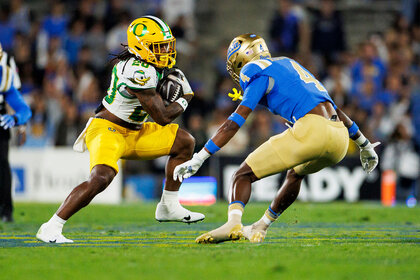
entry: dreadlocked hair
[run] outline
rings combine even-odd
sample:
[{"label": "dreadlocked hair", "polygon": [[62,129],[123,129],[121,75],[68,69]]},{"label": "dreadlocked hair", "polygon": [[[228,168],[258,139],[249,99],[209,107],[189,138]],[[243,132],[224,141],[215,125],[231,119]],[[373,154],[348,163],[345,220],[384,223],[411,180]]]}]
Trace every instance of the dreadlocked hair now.
[{"label": "dreadlocked hair", "polygon": [[128,49],[128,45],[122,44],[120,45],[125,49],[120,52],[121,53],[116,54],[112,54],[110,55],[114,57],[110,60],[110,62],[114,62],[114,60],[122,61],[127,60],[133,57],[137,59],[137,58],[134,54],[130,53]]}]

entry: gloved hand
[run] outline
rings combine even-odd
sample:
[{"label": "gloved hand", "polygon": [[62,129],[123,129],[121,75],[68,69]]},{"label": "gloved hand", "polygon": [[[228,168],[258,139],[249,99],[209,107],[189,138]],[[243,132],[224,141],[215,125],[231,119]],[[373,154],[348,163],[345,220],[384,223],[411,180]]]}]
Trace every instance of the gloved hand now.
[{"label": "gloved hand", "polygon": [[232,101],[242,100],[243,98],[241,92],[242,91],[239,91],[235,88],[232,89],[233,93],[228,93],[228,95],[231,99],[232,97]]},{"label": "gloved hand", "polygon": [[180,69],[176,68],[174,68],[174,71],[178,73],[180,77],[176,80],[181,84],[183,90],[183,94],[185,95],[190,94],[194,95],[194,93],[185,75]]},{"label": "gloved hand", "polygon": [[0,119],[1,123],[0,124],[1,127],[6,130],[7,129],[15,126],[16,124],[16,120],[14,116],[6,114],[7,115],[2,115]]},{"label": "gloved hand", "polygon": [[368,174],[372,172],[378,164],[379,159],[377,153],[373,150],[376,146],[380,145],[380,141],[375,143],[370,143],[363,147],[359,147],[360,149],[360,156],[361,164],[365,172],[369,173]]},{"label": "gloved hand", "polygon": [[179,180],[181,182],[185,179],[190,177],[195,174],[202,165],[206,159],[211,155],[203,149],[198,153],[195,153],[191,159],[175,167],[173,174],[173,180],[175,181]]}]

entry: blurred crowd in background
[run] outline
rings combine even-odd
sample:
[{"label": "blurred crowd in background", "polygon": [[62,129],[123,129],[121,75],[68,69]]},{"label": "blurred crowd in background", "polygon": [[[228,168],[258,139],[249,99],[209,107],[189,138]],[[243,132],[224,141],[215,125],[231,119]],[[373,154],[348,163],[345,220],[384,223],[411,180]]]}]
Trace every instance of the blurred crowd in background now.
[{"label": "blurred crowd in background", "polygon": [[[1,6],[0,21],[0,41],[5,51],[14,56],[22,84],[21,91],[33,110],[33,116],[27,128],[26,147],[71,146],[105,94],[109,85],[112,54],[121,52],[121,43],[126,43],[126,28],[133,19],[145,14],[156,15],[167,22],[177,40],[178,61],[188,78],[197,96],[179,121],[196,139],[199,150],[208,138],[237,106],[226,94],[235,86],[226,72],[226,52],[229,42],[224,41],[214,53],[212,73],[194,73],[200,60],[197,43],[201,36],[197,31],[194,0],[126,0],[40,1],[45,9],[33,9],[28,1],[14,0]],[[406,186],[413,186],[419,175],[420,117],[420,0],[401,0],[401,7],[385,32],[375,32],[369,35],[356,46],[349,46],[341,13],[333,0],[307,1],[278,0],[276,4],[277,8],[267,13],[268,28],[266,40],[273,56],[289,56],[301,63],[323,83],[336,103],[353,119],[372,142],[380,141],[381,169],[395,169]],[[220,154],[245,155],[266,141],[269,137],[286,130],[284,120],[259,107],[243,128]],[[214,75],[214,84],[204,87],[199,75]],[[153,166],[127,165],[128,172],[139,172],[143,168],[155,170]],[[356,146],[350,146],[349,155],[359,155]]]}]

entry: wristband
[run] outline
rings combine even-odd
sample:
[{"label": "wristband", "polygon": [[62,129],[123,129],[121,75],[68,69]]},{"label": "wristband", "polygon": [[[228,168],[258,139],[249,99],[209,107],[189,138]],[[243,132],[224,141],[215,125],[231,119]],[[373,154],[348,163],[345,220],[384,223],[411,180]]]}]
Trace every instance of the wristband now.
[{"label": "wristband", "polygon": [[359,132],[359,128],[355,122],[354,121],[352,125],[349,129],[348,127],[349,136],[352,137],[357,133],[358,130]]},{"label": "wristband", "polygon": [[358,138],[354,140],[355,142],[360,148],[364,148],[365,147],[370,143],[368,139],[362,134],[358,137]]},{"label": "wristband", "polygon": [[188,101],[185,99],[181,97],[179,98],[175,101],[175,102],[179,104],[183,109],[184,112],[188,106]]},{"label": "wristband", "polygon": [[236,123],[240,127],[244,124],[246,120],[240,115],[238,113],[234,112],[235,113],[232,113],[230,117],[227,119],[230,120]]},{"label": "wristband", "polygon": [[204,147],[211,153],[209,154],[213,154],[220,150],[220,147],[217,146],[212,140],[213,139],[209,139],[205,145]]},{"label": "wristband", "polygon": [[12,116],[15,121],[16,126],[18,123],[18,119],[16,115],[12,115]]}]

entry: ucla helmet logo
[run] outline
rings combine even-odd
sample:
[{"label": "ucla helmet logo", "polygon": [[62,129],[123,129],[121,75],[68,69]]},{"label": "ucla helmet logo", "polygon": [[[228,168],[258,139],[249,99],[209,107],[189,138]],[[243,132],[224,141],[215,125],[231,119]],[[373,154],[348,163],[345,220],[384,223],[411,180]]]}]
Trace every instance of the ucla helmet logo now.
[{"label": "ucla helmet logo", "polygon": [[241,45],[239,41],[238,40],[234,42],[233,42],[229,48],[227,54],[227,59],[228,59],[236,52],[240,49]]}]

